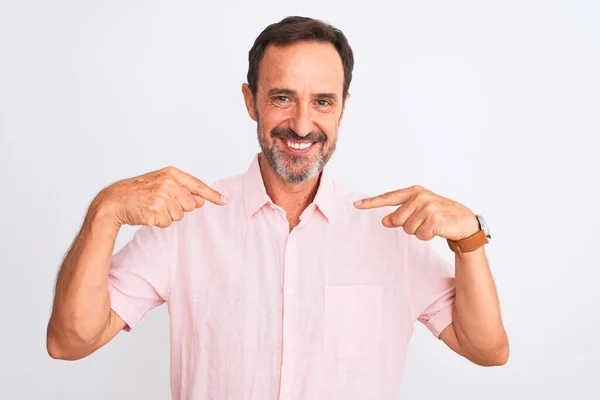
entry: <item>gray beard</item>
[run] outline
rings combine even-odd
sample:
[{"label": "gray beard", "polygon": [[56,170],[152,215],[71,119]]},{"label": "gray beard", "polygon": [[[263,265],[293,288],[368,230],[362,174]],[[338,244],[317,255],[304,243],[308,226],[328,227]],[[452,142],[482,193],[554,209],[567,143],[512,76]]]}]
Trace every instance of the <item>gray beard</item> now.
[{"label": "gray beard", "polygon": [[[283,179],[295,184],[305,182],[316,178],[323,169],[335,150],[337,138],[327,155],[321,151],[307,163],[307,156],[298,156],[285,153],[277,148],[274,142],[270,148],[268,143],[262,137],[257,125],[258,139],[262,153],[269,163],[272,169]],[[290,167],[296,166],[300,166],[304,163],[305,167],[298,170]]]}]

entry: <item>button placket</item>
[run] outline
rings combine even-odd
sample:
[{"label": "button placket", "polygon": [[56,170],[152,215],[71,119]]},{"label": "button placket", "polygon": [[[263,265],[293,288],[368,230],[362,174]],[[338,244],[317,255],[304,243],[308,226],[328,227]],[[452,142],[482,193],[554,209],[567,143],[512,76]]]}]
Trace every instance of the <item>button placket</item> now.
[{"label": "button placket", "polygon": [[283,294],[282,349],[281,377],[280,390],[280,398],[287,399],[292,392],[292,378],[294,375],[293,367],[294,341],[293,322],[296,318],[295,313],[297,299],[294,278],[297,274],[297,264],[296,266],[297,254],[294,230],[288,234],[285,246],[284,262],[283,269]]}]

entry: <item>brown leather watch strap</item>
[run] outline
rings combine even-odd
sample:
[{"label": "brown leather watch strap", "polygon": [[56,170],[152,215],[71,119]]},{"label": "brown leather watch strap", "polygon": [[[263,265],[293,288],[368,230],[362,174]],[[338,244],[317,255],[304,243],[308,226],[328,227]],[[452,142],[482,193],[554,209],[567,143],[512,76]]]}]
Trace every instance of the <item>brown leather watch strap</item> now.
[{"label": "brown leather watch strap", "polygon": [[462,253],[470,252],[475,250],[483,246],[489,242],[484,230],[481,230],[476,233],[466,238],[457,241],[447,240],[449,246],[452,251],[458,254],[462,259]]}]

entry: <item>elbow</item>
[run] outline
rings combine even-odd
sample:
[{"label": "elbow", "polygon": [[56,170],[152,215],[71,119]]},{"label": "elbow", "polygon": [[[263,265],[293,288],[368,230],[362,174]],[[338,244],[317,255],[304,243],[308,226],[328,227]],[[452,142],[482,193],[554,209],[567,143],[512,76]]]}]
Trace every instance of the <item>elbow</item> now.
[{"label": "elbow", "polygon": [[49,325],[47,330],[46,343],[46,349],[49,356],[53,359],[57,360],[66,359],[66,353],[59,339],[58,335],[53,327]]},{"label": "elbow", "polygon": [[480,351],[480,355],[475,362],[481,366],[488,367],[503,366],[508,362],[510,350],[508,341],[509,340],[505,339],[488,348],[484,351]]},{"label": "elbow", "polygon": [[58,360],[65,360],[68,358],[66,352],[61,348],[60,344],[56,339],[56,338],[52,336],[48,336],[46,342],[46,347],[48,355],[53,359]]},{"label": "elbow", "polygon": [[502,348],[495,350],[492,354],[488,355],[484,362],[480,365],[487,367],[503,366],[508,362],[509,356],[509,351],[507,347],[506,348]]},{"label": "elbow", "polygon": [[61,341],[60,336],[52,326],[49,326],[47,331],[46,344],[46,349],[48,354],[52,359],[59,360],[67,360],[72,359],[72,355],[70,355],[68,349],[64,344],[64,340]]},{"label": "elbow", "polygon": [[61,344],[58,340],[49,337],[46,344],[47,352],[50,357],[55,360],[74,361],[82,359],[93,353],[86,348],[78,348]]},{"label": "elbow", "polygon": [[77,337],[61,332],[49,324],[47,331],[46,344],[46,349],[48,354],[52,359],[59,360],[73,361],[81,359],[92,353],[89,351],[90,345],[82,341],[81,338]]}]

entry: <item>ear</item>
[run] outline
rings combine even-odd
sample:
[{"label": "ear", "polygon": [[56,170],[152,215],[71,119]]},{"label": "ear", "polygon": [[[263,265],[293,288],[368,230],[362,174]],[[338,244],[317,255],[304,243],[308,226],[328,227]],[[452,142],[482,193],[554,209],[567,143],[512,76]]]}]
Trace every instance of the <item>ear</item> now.
[{"label": "ear", "polygon": [[257,121],[256,115],[257,115],[254,105],[255,105],[254,98],[254,97],[247,83],[242,84],[242,91],[244,98],[245,103],[249,116],[255,121]]}]

